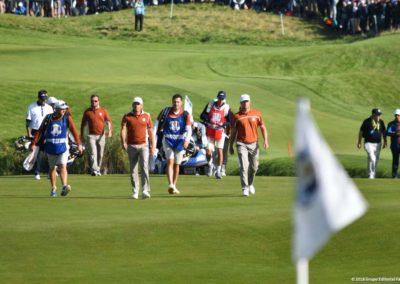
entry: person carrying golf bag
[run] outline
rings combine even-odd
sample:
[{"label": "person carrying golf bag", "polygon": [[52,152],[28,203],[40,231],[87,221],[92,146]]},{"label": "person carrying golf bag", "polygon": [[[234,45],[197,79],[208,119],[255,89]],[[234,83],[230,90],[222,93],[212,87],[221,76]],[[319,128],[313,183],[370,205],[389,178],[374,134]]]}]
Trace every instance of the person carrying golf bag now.
[{"label": "person carrying golf bag", "polygon": [[48,158],[50,173],[51,190],[50,195],[52,197],[57,197],[56,176],[56,165],[59,169],[62,186],[61,196],[66,196],[71,191],[71,187],[68,183],[68,174],[66,165],[67,165],[69,153],[68,136],[68,130],[71,132],[78,146],[78,150],[81,154],[83,150],[81,144],[79,135],[73,121],[71,116],[67,112],[68,106],[65,102],[60,100],[55,105],[55,112],[46,116],[38,131],[37,131],[31,144],[32,151],[34,151],[41,137],[44,137],[44,148]]}]

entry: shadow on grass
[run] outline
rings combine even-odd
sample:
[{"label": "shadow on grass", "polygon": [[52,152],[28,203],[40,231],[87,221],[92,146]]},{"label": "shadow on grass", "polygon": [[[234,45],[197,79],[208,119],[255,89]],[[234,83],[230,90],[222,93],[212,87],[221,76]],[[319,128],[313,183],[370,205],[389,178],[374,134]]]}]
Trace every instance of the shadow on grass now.
[{"label": "shadow on grass", "polygon": [[[127,199],[132,200],[134,199],[130,196],[71,196],[65,197],[57,196],[59,197],[43,196],[39,196],[17,195],[0,195],[0,199],[73,199],[104,200],[119,200],[117,199],[125,200]],[[172,196],[168,195],[154,196],[150,199],[163,199],[167,198],[174,199],[178,198],[179,199],[193,199],[216,198],[240,198],[243,196],[239,195],[229,194],[208,194],[206,195],[174,195]]]},{"label": "shadow on grass", "polygon": [[30,175],[15,175],[11,176],[3,175],[5,176],[0,176],[0,180],[3,179],[31,179],[33,182],[34,178],[34,175],[32,174]]},{"label": "shadow on grass", "polygon": [[57,196],[59,197],[43,196],[37,196],[19,195],[0,195],[0,199],[97,199],[101,200],[114,199],[133,199],[129,196],[102,196],[104,197],[98,196],[77,196],[79,197],[71,196],[65,197]]},{"label": "shadow on grass", "polygon": [[[175,197],[181,199],[188,199],[192,198],[194,199],[213,198],[235,198],[242,197],[241,195],[229,194],[209,194],[205,195],[178,195],[168,196],[170,195],[162,196],[156,196],[155,198],[173,198]],[[151,197],[153,198],[155,197]]]}]

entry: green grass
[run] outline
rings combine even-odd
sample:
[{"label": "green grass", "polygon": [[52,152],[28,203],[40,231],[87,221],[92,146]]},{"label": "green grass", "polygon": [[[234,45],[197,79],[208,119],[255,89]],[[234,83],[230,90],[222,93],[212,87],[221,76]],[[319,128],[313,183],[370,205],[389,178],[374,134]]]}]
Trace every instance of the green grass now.
[{"label": "green grass", "polygon": [[[238,97],[242,92],[251,93],[254,107],[263,111],[271,139],[270,158],[287,156],[287,143],[293,143],[292,134],[296,96],[310,97],[316,120],[335,152],[339,154],[354,154],[358,128],[362,119],[368,116],[371,108],[378,105],[382,108],[386,122],[392,118],[390,114],[397,105],[396,93],[400,91],[396,79],[398,75],[398,35],[387,36],[351,45],[318,46],[282,48],[238,47],[215,45],[178,45],[133,43],[48,35],[34,32],[29,34],[17,31],[11,35],[4,29],[0,29],[2,39],[0,59],[2,63],[0,69],[3,109],[0,115],[1,125],[0,134],[1,138],[14,138],[24,133],[24,117],[27,105],[34,100],[38,89],[46,88],[51,95],[64,99],[71,105],[75,120],[79,126],[81,114],[89,104],[89,96],[93,91],[100,94],[103,105],[109,109],[117,134],[122,114],[129,111],[132,98],[138,95],[144,97],[146,110],[156,116],[162,107],[169,104],[171,95],[177,92],[190,96],[195,106],[195,117],[199,115],[204,104],[215,95],[218,90],[225,89],[228,93],[228,101],[235,111],[238,107]],[[371,68],[364,64],[365,69],[344,60],[331,68],[333,73],[328,76],[323,73],[326,57],[333,61],[338,53],[356,54],[359,59],[373,58],[376,62]],[[382,54],[380,51],[384,46],[387,52]],[[277,65],[275,58],[282,59]],[[359,155],[364,155],[363,151],[358,151]],[[382,155],[388,157],[387,150]],[[301,59],[302,55],[310,60]]]},{"label": "green grass", "polygon": [[[13,153],[8,142],[25,133],[25,114],[28,104],[34,101],[38,90],[46,87],[50,95],[66,100],[70,105],[78,128],[83,110],[88,107],[90,93],[98,92],[114,123],[116,140],[122,115],[130,110],[133,97],[142,96],[145,102],[145,109],[155,116],[176,92],[189,95],[194,104],[195,118],[199,115],[205,103],[221,89],[226,90],[233,110],[238,109],[240,93],[251,93],[253,106],[263,111],[270,138],[270,150],[261,154],[263,173],[289,174],[293,172],[293,160],[288,157],[288,146],[293,147],[293,128],[296,98],[303,95],[310,98],[315,119],[331,147],[348,170],[360,176],[365,176],[366,162],[365,151],[356,149],[357,132],[362,119],[368,116],[372,107],[381,106],[386,123],[391,119],[391,111],[398,106],[399,45],[400,37],[396,32],[360,42],[358,38],[340,39],[321,31],[319,26],[293,18],[285,18],[287,37],[280,36],[278,18],[269,14],[256,14],[251,11],[236,12],[220,7],[215,9],[205,5],[176,6],[174,21],[168,19],[168,7],[152,7],[148,9],[144,33],[133,33],[131,11],[59,20],[0,15],[0,84],[2,103],[0,115],[0,165],[13,173],[14,161],[22,157]],[[73,190],[67,198],[49,198],[49,182],[44,178],[37,183],[29,176],[0,177],[0,280],[4,283],[294,283],[295,273],[291,259],[292,215],[294,178],[256,177],[257,194],[247,199],[240,197],[239,177],[229,177],[219,181],[203,177],[185,176],[180,179],[181,196],[169,196],[166,192],[166,177],[151,176],[152,200],[131,200],[128,175],[95,177],[70,175]],[[398,277],[399,229],[396,225],[399,214],[399,185],[397,180],[385,179],[370,180],[355,179],[370,205],[368,213],[360,220],[337,234],[310,263],[311,283],[347,283],[354,277]],[[383,150],[379,176],[386,177],[390,169],[390,150]],[[228,167],[232,173],[237,170],[236,160],[232,157]]]},{"label": "green grass", "polygon": [[[246,199],[240,196],[240,183],[238,177],[228,177],[220,181],[203,177],[181,177],[179,184],[182,192],[181,196],[169,196],[166,191],[166,178],[162,176],[151,176],[152,200],[131,200],[128,175],[103,176],[99,178],[71,175],[70,180],[73,190],[67,198],[49,198],[49,182],[44,179],[38,182],[29,177],[24,178],[13,176],[0,178],[0,206],[2,210],[0,232],[0,275],[3,283],[202,283],[294,283],[295,273],[291,260],[292,212],[294,178],[257,177],[256,182],[257,194]],[[369,212],[360,220],[337,234],[310,263],[311,283],[347,283],[354,276],[385,277],[397,276],[397,258],[400,248],[397,240],[400,230],[395,224],[400,213],[398,203],[399,197],[398,180],[355,180],[370,204]]]},{"label": "green grass", "polygon": [[[168,29],[168,24],[159,25],[169,16],[167,7],[150,7],[146,21],[148,29],[142,33],[122,36],[117,35],[119,30],[132,28],[130,11],[64,19],[46,19],[0,15],[0,86],[3,102],[0,114],[0,136],[2,140],[14,139],[26,132],[24,119],[27,106],[35,100],[37,89],[46,88],[51,96],[64,99],[71,105],[75,121],[79,128],[82,111],[88,107],[90,94],[96,92],[101,96],[102,104],[109,110],[118,136],[120,121],[124,113],[130,110],[133,96],[143,96],[145,103],[145,109],[155,117],[161,108],[169,104],[172,94],[179,92],[190,97],[194,104],[194,114],[197,119],[206,102],[213,98],[219,89],[227,90],[228,102],[234,111],[238,109],[238,99],[241,93],[251,93],[253,106],[263,112],[270,138],[270,150],[261,154],[261,160],[282,159],[288,157],[288,145],[294,146],[293,135],[296,99],[300,96],[310,97],[316,122],[336,155],[365,159],[365,151],[356,149],[357,133],[362,120],[369,116],[371,108],[378,106],[383,110],[385,122],[392,120],[392,110],[398,106],[400,37],[398,33],[390,33],[371,39],[349,43],[348,39],[330,39],[314,24],[288,17],[288,29],[293,31],[293,42],[279,36],[265,38],[263,31],[266,25],[276,24],[277,18],[270,14],[245,11],[239,14],[228,9],[206,5],[184,5],[176,7],[174,23],[179,26],[186,25],[195,34],[185,31],[178,33],[178,28]],[[253,38],[244,44],[237,44],[242,35],[237,17],[243,18],[243,25],[248,25],[245,34]],[[199,33],[214,30],[218,35],[214,41],[202,42]],[[105,36],[100,36],[98,30],[105,25],[116,26]],[[390,163],[391,157],[389,149],[382,152],[382,165]],[[201,20],[210,13],[216,14],[207,21]],[[161,30],[153,31],[152,26],[159,26]],[[304,38],[300,35],[305,31],[310,34]],[[200,26],[199,19],[206,24]],[[365,168],[365,162],[359,168]]]}]

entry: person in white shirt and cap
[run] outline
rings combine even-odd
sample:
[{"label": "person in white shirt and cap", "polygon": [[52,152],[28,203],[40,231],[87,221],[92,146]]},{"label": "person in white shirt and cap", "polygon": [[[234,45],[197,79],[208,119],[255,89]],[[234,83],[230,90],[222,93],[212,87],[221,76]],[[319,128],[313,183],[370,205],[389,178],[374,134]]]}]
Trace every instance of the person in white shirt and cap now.
[{"label": "person in white shirt and cap", "polygon": [[[53,108],[48,104],[46,102],[48,98],[48,94],[46,90],[40,90],[38,93],[38,97],[37,101],[29,105],[26,116],[26,132],[28,137],[33,138],[33,137],[40,127],[44,118],[49,114],[53,113]],[[41,165],[40,152],[38,158],[34,167],[35,180],[40,180]],[[39,143],[40,150],[43,151],[43,140],[41,139]]]}]

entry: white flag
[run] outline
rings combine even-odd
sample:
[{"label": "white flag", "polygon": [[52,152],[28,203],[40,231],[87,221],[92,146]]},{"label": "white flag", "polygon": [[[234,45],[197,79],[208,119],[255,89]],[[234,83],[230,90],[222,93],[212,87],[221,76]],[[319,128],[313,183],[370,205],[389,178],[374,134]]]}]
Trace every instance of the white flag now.
[{"label": "white flag", "polygon": [[193,114],[192,116],[193,107],[192,103],[189,98],[188,96],[185,96],[184,110],[188,112],[190,114],[191,122],[192,124],[193,122]]},{"label": "white flag", "polygon": [[346,172],[337,160],[329,147],[317,129],[310,115],[308,99],[300,99],[298,105],[298,111],[296,125],[296,148],[297,160],[296,164],[297,178],[296,198],[294,212],[295,225],[294,232],[294,240],[293,259],[296,263],[301,259],[311,259],[328,240],[332,234],[356,220],[366,212],[367,204],[355,185]]},{"label": "white flag", "polygon": [[188,96],[185,96],[184,109],[186,111],[192,116],[192,112],[193,106],[191,101],[190,100]]}]

